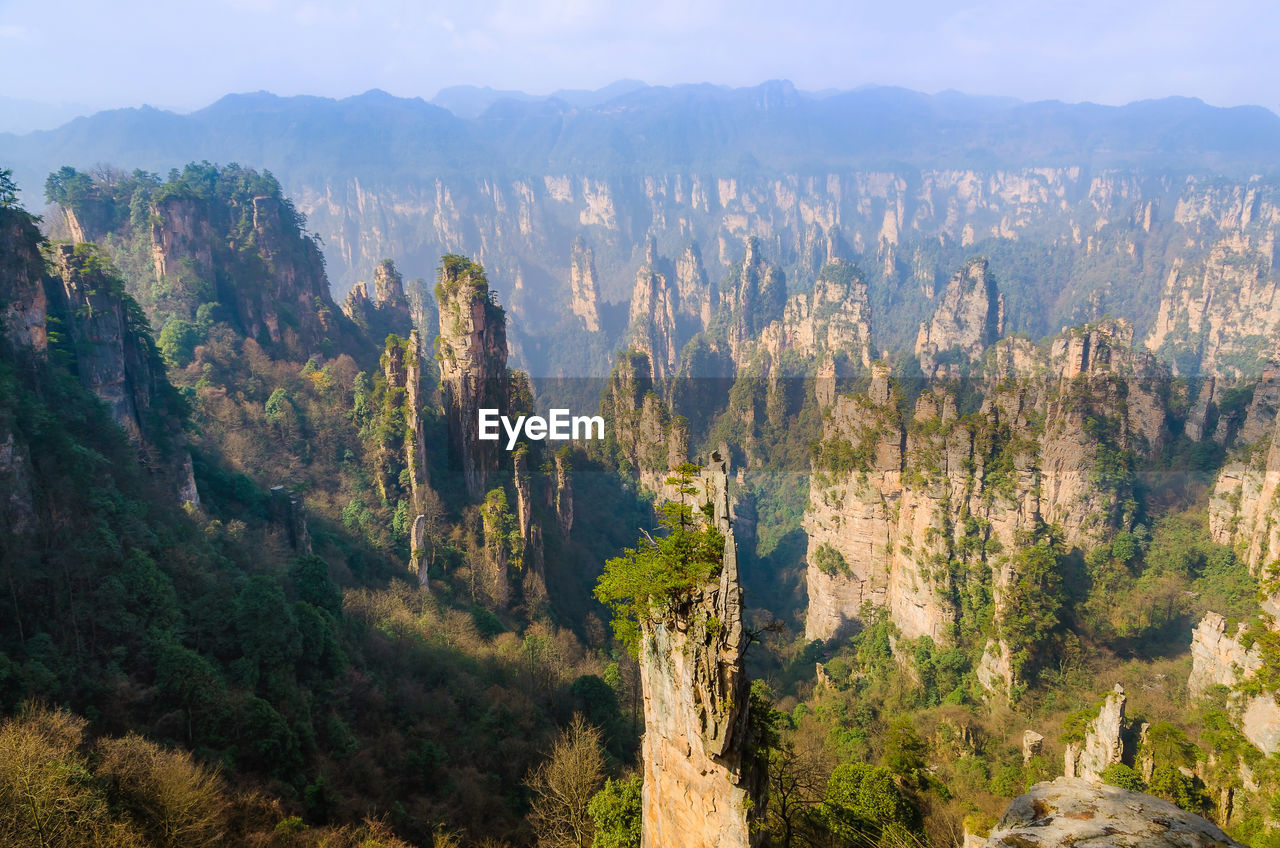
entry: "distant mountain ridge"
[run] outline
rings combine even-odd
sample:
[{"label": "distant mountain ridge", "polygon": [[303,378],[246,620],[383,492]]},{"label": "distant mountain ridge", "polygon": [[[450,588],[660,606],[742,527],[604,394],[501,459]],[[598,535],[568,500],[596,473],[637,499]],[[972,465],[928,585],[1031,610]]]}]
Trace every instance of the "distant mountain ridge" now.
[{"label": "distant mountain ridge", "polygon": [[[971,96],[951,91],[931,95],[888,86],[812,94],[777,79],[748,89],[702,84],[665,87],[623,82],[595,92],[568,91],[542,97],[474,88],[447,89],[432,102],[374,91],[343,99],[251,93],[231,95],[186,116],[147,107],[98,113],[50,131],[0,136],[0,164],[10,168],[35,209],[47,174],[67,164],[86,171],[100,164],[163,173],[191,162],[233,163],[271,172],[323,242],[329,277],[339,298],[382,259],[394,256],[408,277],[432,277],[439,255],[458,252],[484,264],[511,317],[512,359],[540,374],[603,374],[608,351],[621,344],[636,274],[653,240],[657,257],[678,258],[696,244],[712,285],[732,270],[750,236],[785,275],[788,294],[809,289],[827,257],[843,257],[863,267],[877,321],[875,349],[909,346],[937,284],[973,254],[988,255],[1007,295],[1009,329],[1040,336],[1107,309],[1132,321],[1143,339],[1159,314],[1176,330],[1200,259],[1240,271],[1239,251],[1263,258],[1280,189],[1280,117],[1261,107],[1216,108],[1186,97],[1115,106]],[[1188,369],[1239,352],[1252,373],[1259,343],[1220,347],[1210,327],[1203,357],[1197,340],[1176,339]],[[578,242],[591,253],[594,303],[574,302],[571,267]],[[1248,276],[1264,317],[1275,286],[1270,261],[1257,260]],[[600,334],[590,354],[577,343],[577,314],[599,316]],[[1243,227],[1245,235],[1209,255],[1221,238]]]},{"label": "distant mountain ridge", "polygon": [[431,172],[456,172],[477,166],[500,171],[588,170],[600,178],[620,169],[701,167],[749,162],[766,169],[902,166],[1020,167],[1071,164],[1090,166],[1160,168],[1241,176],[1280,168],[1280,117],[1262,107],[1215,108],[1191,97],[1141,101],[1118,107],[972,96],[950,91],[930,95],[889,86],[812,95],[776,79],[748,89],[699,84],[664,87],[623,80],[596,91],[560,91],[543,97],[477,87],[454,87],[441,91],[432,102],[374,91],[338,100],[312,96],[281,97],[265,92],[230,95],[185,116],[148,107],[104,111],[48,131],[0,135],[0,160],[13,166],[20,183],[31,193],[49,171],[65,163],[85,168],[101,161],[162,171],[201,158],[271,168],[287,183],[309,171],[330,169]]}]

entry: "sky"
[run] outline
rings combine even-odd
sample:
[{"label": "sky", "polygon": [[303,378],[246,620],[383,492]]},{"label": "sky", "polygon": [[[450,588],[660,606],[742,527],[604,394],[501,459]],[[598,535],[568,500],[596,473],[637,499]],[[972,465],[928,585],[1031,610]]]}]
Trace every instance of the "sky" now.
[{"label": "sky", "polygon": [[323,0],[92,0],[0,0],[0,127],[22,121],[45,123],[90,110],[147,104],[182,111],[203,107],[228,93],[254,91],[343,97],[378,87],[398,96],[433,97],[442,87],[465,84],[547,93],[558,88],[597,88],[624,77],[662,85],[704,81],[741,87],[784,77],[807,91],[890,84],[927,92],[955,89],[966,93],[1116,104],[1171,95],[1196,96],[1216,106],[1261,105],[1280,113],[1280,64],[1273,55],[1280,24],[1280,5],[1271,0],[1010,2],[964,2],[749,0],[494,0],[327,2]]}]

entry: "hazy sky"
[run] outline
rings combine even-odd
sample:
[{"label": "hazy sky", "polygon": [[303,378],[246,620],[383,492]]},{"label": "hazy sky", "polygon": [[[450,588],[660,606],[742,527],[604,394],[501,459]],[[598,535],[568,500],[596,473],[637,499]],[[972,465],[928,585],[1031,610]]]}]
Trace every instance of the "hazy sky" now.
[{"label": "hazy sky", "polygon": [[397,95],[431,97],[444,86],[467,83],[543,93],[562,87],[594,88],[623,77],[659,84],[706,81],[740,86],[785,77],[804,89],[851,88],[867,84],[892,84],[930,92],[953,88],[970,93],[1115,104],[1176,94],[1199,97],[1215,105],[1259,104],[1280,112],[1280,65],[1274,54],[1280,27],[1280,5],[1273,0],[1128,2],[1085,0],[1053,2],[805,2],[801,0],[653,0],[633,3],[580,0],[480,0],[327,2],[323,0],[110,0],[0,0],[0,97],[101,107],[147,104],[181,109],[200,108],[226,93],[266,89],[281,94],[350,95],[377,87]]}]

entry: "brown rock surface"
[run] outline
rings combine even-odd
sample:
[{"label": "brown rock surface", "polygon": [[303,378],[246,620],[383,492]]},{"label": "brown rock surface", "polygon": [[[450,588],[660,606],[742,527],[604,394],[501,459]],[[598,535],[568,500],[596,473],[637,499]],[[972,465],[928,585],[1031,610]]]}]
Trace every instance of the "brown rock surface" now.
[{"label": "brown rock surface", "polygon": [[1208,821],[1160,799],[1111,786],[1065,777],[1036,784],[1030,791],[1011,802],[987,840],[987,848],[1187,848],[1244,848]]},{"label": "brown rock surface", "polygon": [[749,687],[743,657],[747,642],[742,620],[742,594],[738,576],[736,547],[730,514],[726,463],[716,454],[699,479],[700,501],[707,500],[713,505],[715,522],[726,540],[721,574],[706,586],[695,589],[662,619],[642,622],[640,673],[644,705],[642,839],[643,848],[743,848],[759,843],[751,824],[762,807],[763,768],[750,755]]},{"label": "brown rock surface", "polygon": [[[1088,548],[1133,520],[1131,482],[1124,478],[1098,484],[1098,460],[1127,449],[1144,456],[1167,438],[1163,400],[1170,377],[1149,355],[1131,350],[1132,334],[1123,322],[1110,322],[1065,332],[1046,350],[1013,338],[994,346],[977,381],[982,400],[977,413],[961,418],[951,390],[939,383],[922,392],[910,420],[904,421],[886,367],[874,365],[867,395],[833,398],[815,463],[803,526],[809,536],[807,638],[826,639],[859,615],[863,603],[886,607],[904,636],[946,642],[967,581],[989,581],[998,616],[1008,587],[1018,578],[1011,553],[1044,536],[1046,524],[1058,525],[1066,545]],[[978,668],[979,681],[991,692],[1008,691],[1014,684],[1016,660],[1007,645],[992,641]],[[938,561],[964,565],[966,581],[955,581],[952,569],[935,567]]]},{"label": "brown rock surface", "polygon": [[647,244],[645,262],[637,272],[630,305],[630,321],[631,343],[635,349],[649,355],[653,379],[663,384],[672,374],[679,359],[676,319],[678,304],[678,291],[669,271],[670,263],[658,259],[654,243],[651,239]]},{"label": "brown rock surface", "polygon": [[498,441],[479,441],[478,409],[494,408],[506,414],[509,392],[505,315],[491,291],[482,267],[461,257],[445,257],[439,273],[437,292],[440,320],[437,356],[440,362],[442,394],[452,448],[462,468],[468,492],[474,499],[484,494],[486,478],[497,468],[500,446]]},{"label": "brown rock surface", "polygon": [[926,376],[951,372],[950,362],[943,362],[943,358],[960,356],[971,363],[981,356],[982,352],[1002,335],[1004,327],[1004,302],[985,259],[971,261],[953,275],[944,291],[931,319],[922,324],[917,339],[915,351]]},{"label": "brown rock surface", "polygon": [[1107,766],[1122,762],[1125,758],[1125,741],[1126,721],[1125,717],[1126,697],[1123,687],[1117,684],[1111,694],[1107,695],[1097,717],[1088,724],[1084,741],[1068,743],[1064,758],[1064,773],[1067,778],[1077,778],[1097,782]]},{"label": "brown rock surface", "polygon": [[600,331],[599,296],[592,251],[579,236],[573,243],[570,264],[570,312],[582,319],[587,332],[596,332]]}]

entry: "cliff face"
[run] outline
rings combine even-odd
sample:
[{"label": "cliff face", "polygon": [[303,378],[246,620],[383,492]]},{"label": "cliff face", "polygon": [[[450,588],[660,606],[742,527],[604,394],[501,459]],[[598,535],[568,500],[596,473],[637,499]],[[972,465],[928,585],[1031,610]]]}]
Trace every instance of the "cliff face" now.
[{"label": "cliff face", "polygon": [[1249,742],[1265,754],[1280,752],[1280,705],[1276,701],[1276,693],[1268,691],[1254,694],[1241,690],[1263,667],[1265,660],[1255,644],[1247,648],[1242,640],[1245,631],[1227,633],[1227,621],[1220,615],[1211,612],[1205,615],[1193,632],[1191,647],[1193,666],[1188,682],[1189,693],[1194,698],[1203,697],[1213,685],[1228,686],[1231,715],[1236,726]]},{"label": "cliff face", "polygon": [[689,436],[687,423],[680,417],[672,417],[666,405],[655,392],[648,356],[642,352],[624,351],[618,355],[616,363],[607,383],[601,410],[606,422],[606,436],[616,449],[620,463],[626,471],[635,475],[644,489],[659,495],[668,489],[666,481],[670,470],[688,459]]},{"label": "cliff face", "polygon": [[478,409],[489,408],[507,412],[509,392],[505,314],[490,289],[482,267],[461,257],[447,256],[442,261],[436,291],[440,320],[436,354],[440,363],[442,392],[452,448],[461,465],[469,494],[475,499],[484,494],[486,477],[498,468],[500,442],[478,440]]},{"label": "cliff face", "polygon": [[1257,386],[1236,438],[1236,444],[1219,473],[1209,504],[1209,529],[1213,540],[1232,547],[1259,582],[1259,609],[1252,623],[1231,633],[1223,616],[1208,612],[1193,632],[1191,647],[1194,665],[1187,685],[1192,697],[1200,697],[1213,685],[1228,686],[1232,717],[1238,729],[1254,746],[1269,754],[1280,750],[1280,706],[1276,702],[1277,693],[1258,686],[1254,679],[1268,662],[1259,648],[1258,636],[1273,636],[1280,627],[1280,584],[1275,567],[1280,560],[1280,422],[1276,413],[1280,405],[1280,373],[1273,367],[1266,370]]},{"label": "cliff face", "polygon": [[749,685],[743,657],[747,642],[742,620],[742,597],[728,495],[727,467],[717,454],[698,479],[699,500],[713,505],[713,521],[726,540],[719,578],[688,593],[665,618],[641,621],[640,674],[644,705],[642,839],[644,848],[679,845],[691,848],[739,848],[759,843],[750,825],[763,807],[763,770],[753,757],[749,707]]},{"label": "cliff face", "polygon": [[46,320],[46,296],[43,285],[44,263],[40,250],[42,238],[32,219],[20,210],[0,208],[0,335],[15,350],[28,350],[37,355],[43,354],[47,345]]},{"label": "cliff face", "polygon": [[179,290],[197,289],[211,294],[216,287],[215,254],[217,247],[216,237],[206,204],[194,197],[179,195],[155,201],[151,208],[150,248],[155,279]]},{"label": "cliff face", "polygon": [[[394,503],[407,496],[413,521],[410,532],[410,570],[418,575],[420,584],[427,585],[425,538],[427,517],[423,514],[430,492],[425,455],[425,438],[421,414],[425,401],[422,385],[423,363],[421,340],[417,330],[412,330],[407,340],[394,335],[388,337],[381,361],[387,392],[384,408],[392,414],[396,427],[388,429],[389,442],[378,446],[375,461],[379,493],[385,502]],[[403,482],[407,478],[407,492]]]},{"label": "cliff face", "polygon": [[1173,259],[1162,291],[1158,315],[1144,343],[1168,357],[1182,374],[1202,373],[1236,378],[1256,374],[1263,362],[1275,359],[1280,328],[1280,279],[1274,266],[1277,229],[1280,225],[1280,206],[1273,192],[1253,183],[1219,188],[1203,196],[1181,198],[1174,214],[1175,221],[1204,241],[1203,250]]},{"label": "cliff face", "polygon": [[812,291],[795,295],[787,301],[781,320],[766,327],[761,334],[760,345],[776,359],[785,351],[792,351],[804,357],[829,359],[838,355],[846,356],[851,362],[864,368],[871,365],[871,314],[866,285],[859,269],[845,262],[838,260],[823,266]]},{"label": "cliff face", "polygon": [[561,451],[555,454],[555,480],[553,490],[553,501],[552,505],[555,511],[560,532],[562,537],[567,539],[572,529],[574,517],[572,474],[567,454]]},{"label": "cliff face", "polygon": [[[73,176],[80,190],[62,197],[71,235],[79,242],[87,238],[99,244],[125,273],[130,292],[159,331],[172,321],[195,323],[225,321],[264,347],[272,357],[303,361],[316,354],[358,351],[366,340],[354,340],[355,328],[338,312],[331,295],[323,257],[317,240],[303,230],[303,220],[272,176],[233,166],[218,168],[207,164],[190,166],[163,183],[141,172],[116,181],[95,182],[86,175]],[[408,325],[397,329],[407,335]]]},{"label": "cliff face", "polygon": [[379,342],[391,333],[403,337],[409,333],[410,329],[421,324],[423,316],[415,315],[405,291],[402,277],[392,260],[386,258],[374,270],[374,290],[371,297],[368,285],[363,281],[356,282],[342,305],[342,312],[358,327],[366,331],[372,339]]},{"label": "cliff face", "polygon": [[[287,186],[324,242],[337,291],[343,293],[383,256],[397,256],[406,267],[432,267],[443,252],[480,254],[496,280],[524,280],[524,288],[501,291],[516,320],[514,333],[536,335],[574,307],[574,240],[581,237],[592,246],[600,302],[625,302],[635,277],[634,257],[651,234],[664,254],[679,259],[684,245],[697,241],[708,278],[718,282],[733,268],[742,241],[750,236],[792,276],[806,284],[833,255],[856,253],[864,262],[873,301],[878,304],[903,291],[912,295],[897,301],[911,316],[893,331],[892,345],[909,344],[932,310],[915,293],[941,289],[957,258],[989,241],[1049,246],[1072,270],[1062,288],[1038,290],[1036,300],[1019,300],[1011,288],[1007,326],[1037,337],[1089,317],[1076,311],[1097,285],[1096,261],[1113,256],[1135,289],[1133,297],[1106,307],[1130,319],[1145,335],[1176,260],[1190,270],[1234,227],[1242,230],[1261,254],[1278,192],[1272,181],[1229,182],[1077,167],[989,169],[938,166],[921,169],[871,169],[834,165],[820,175],[782,171],[764,175],[728,166],[711,175],[682,169],[591,173],[554,166],[534,178],[496,171],[476,174],[435,173],[380,182],[339,171],[300,175]],[[1231,311],[1231,298],[1215,296],[1213,308]],[[1196,276],[1185,277],[1194,303]]]},{"label": "cliff face", "polygon": [[247,335],[261,339],[265,336],[273,343],[297,353],[314,351],[334,330],[334,311],[322,257],[314,240],[300,237],[296,227],[286,223],[280,196],[267,195],[252,198],[252,233],[250,239],[267,270],[266,284],[261,286],[239,285],[234,304]]},{"label": "cliff face", "polygon": [[[1280,399],[1280,371],[1273,367],[1266,371],[1257,387],[1237,437],[1238,448],[1224,465],[1219,474],[1209,506],[1210,533],[1215,541],[1232,546],[1242,557],[1253,574],[1261,576],[1269,565],[1280,559],[1280,508],[1276,499],[1280,484],[1280,429],[1277,410]],[[1273,601],[1272,614],[1280,617],[1280,600]]]},{"label": "cliff face", "polygon": [[1041,394],[1045,418],[1045,435],[1040,452],[1043,519],[1062,528],[1064,540],[1069,545],[1084,546],[1106,534],[1108,528],[1126,526],[1132,520],[1133,496],[1128,455],[1147,456],[1160,449],[1168,437],[1165,402],[1169,390],[1170,372],[1150,355],[1133,350],[1133,331],[1126,321],[1116,320],[1069,330],[1053,341]]},{"label": "cliff face", "polygon": [[1117,684],[1112,693],[1107,695],[1097,717],[1088,724],[1084,741],[1067,743],[1064,758],[1064,774],[1066,778],[1079,778],[1097,783],[1101,783],[1101,775],[1108,765],[1124,762],[1127,758],[1132,763],[1133,750],[1126,750],[1126,735],[1127,727],[1125,713],[1127,699],[1123,687]]},{"label": "cliff face", "polygon": [[635,349],[648,355],[654,380],[664,384],[673,372],[679,357],[676,319],[679,297],[669,262],[659,259],[653,241],[647,243],[645,263],[638,270],[630,304],[631,342]]},{"label": "cliff face", "polygon": [[988,346],[1000,338],[1004,330],[1004,301],[996,286],[994,277],[985,258],[970,262],[952,276],[936,306],[932,317],[921,326],[914,348],[926,376],[959,375],[961,363],[973,363]]},{"label": "cliff face", "polygon": [[142,452],[144,463],[164,477],[180,501],[199,506],[191,460],[175,395],[151,338],[146,319],[103,257],[88,245],[58,245],[54,253],[55,266],[62,285],[62,301],[58,306],[69,335],[81,383],[106,403],[114,420],[132,437]]},{"label": "cliff face", "polygon": [[[868,395],[835,398],[815,452],[809,504],[802,524],[809,536],[806,576],[809,596],[806,638],[827,639],[859,616],[863,603],[886,608],[905,637],[947,642],[962,610],[989,592],[998,624],[1009,588],[1022,579],[1019,552],[1055,537],[1069,547],[1089,548],[1132,520],[1132,480],[1126,456],[1155,449],[1164,435],[1164,398],[1169,378],[1150,358],[1126,348],[1133,336],[1124,324],[1112,323],[1067,332],[1045,350],[1013,338],[993,347],[974,388],[981,400],[977,412],[960,416],[952,390],[939,384],[925,390],[908,420],[900,410],[901,399],[884,365],[874,364]],[[1015,680],[1011,646],[995,641],[987,649],[978,674],[992,690],[1009,689]]]},{"label": "cliff face", "polygon": [[692,242],[683,249],[675,263],[675,275],[678,294],[679,316],[687,337],[708,328],[718,304],[715,285],[710,283],[703,264],[701,250],[696,242]]},{"label": "cliff face", "polygon": [[725,336],[733,359],[741,367],[747,363],[750,348],[763,329],[772,322],[782,319],[786,297],[785,278],[781,271],[764,259],[759,239],[752,237],[746,240],[744,257],[733,269],[721,296],[722,311],[726,314]]},{"label": "cliff face", "polygon": [[[20,210],[0,208],[0,354],[12,354],[15,360],[44,357],[47,348],[46,313],[47,304],[44,286],[44,263],[40,253],[42,238],[32,219]],[[0,543],[0,551],[6,551],[11,541],[16,549],[25,546],[27,534],[35,530],[37,518],[34,510],[33,475],[30,448],[13,430],[11,422],[0,418],[0,491],[6,494],[0,498],[0,530],[5,538]]]},{"label": "cliff face", "polygon": [[599,309],[599,294],[592,251],[579,236],[573,243],[570,262],[570,311],[581,319],[588,332],[597,332],[601,329]]}]

